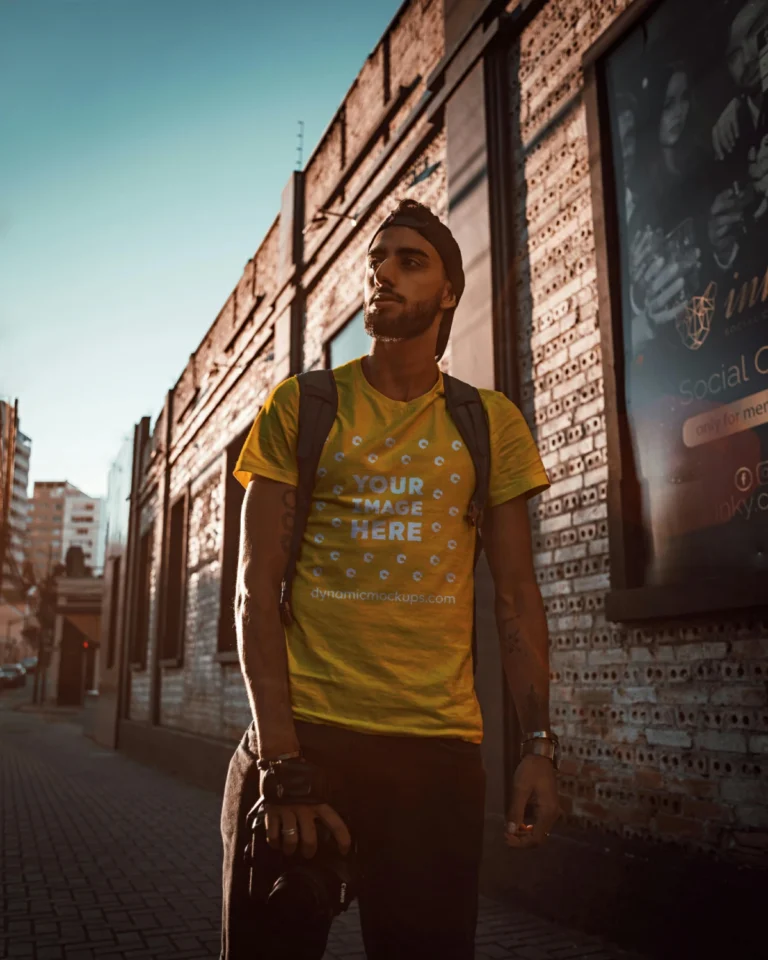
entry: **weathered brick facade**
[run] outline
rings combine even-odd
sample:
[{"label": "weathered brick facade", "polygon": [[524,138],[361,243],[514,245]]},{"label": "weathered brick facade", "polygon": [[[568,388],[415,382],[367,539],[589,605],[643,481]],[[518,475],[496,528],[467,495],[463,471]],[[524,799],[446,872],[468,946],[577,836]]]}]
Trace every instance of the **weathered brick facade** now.
[{"label": "weathered brick facade", "polygon": [[663,623],[637,629],[605,621],[604,598],[610,582],[606,496],[609,481],[598,307],[597,272],[581,57],[630,2],[564,0],[550,5],[521,36],[519,53],[510,55],[511,102],[519,107],[519,140],[515,168],[518,199],[516,229],[528,231],[520,251],[518,344],[525,414],[535,426],[538,444],[553,484],[535,505],[535,560],[551,626],[552,714],[563,734],[567,758],[560,777],[564,807],[571,821],[654,840],[675,841],[735,855],[760,856],[768,844],[766,658],[768,654],[768,625],[749,616]]},{"label": "weathered brick facade", "polygon": [[[553,484],[532,506],[535,560],[551,631],[552,719],[563,739],[562,802],[568,827],[612,832],[626,839],[699,848],[739,862],[764,857],[768,846],[768,703],[768,626],[756,617],[720,615],[635,626],[608,622],[604,608],[610,580],[607,496],[609,473],[598,299],[598,263],[596,254],[582,56],[631,0],[536,0],[506,5],[511,23],[522,12],[522,32],[509,29],[503,50],[509,107],[508,131],[489,131],[489,136],[509,136],[514,204],[511,227],[515,248],[516,386]],[[128,719],[232,742],[251,718],[232,646],[221,649],[222,572],[237,545],[227,528],[228,474],[232,453],[272,386],[291,372],[324,364],[326,343],[361,306],[362,264],[371,229],[401,196],[420,198],[450,220],[467,246],[468,294],[457,317],[453,351],[444,362],[460,375],[478,369],[477,382],[494,383],[493,360],[477,360],[492,334],[500,280],[489,268],[489,209],[499,192],[472,146],[492,71],[482,60],[490,51],[463,30],[485,5],[490,23],[503,5],[409,0],[366,63],[307,166],[284,194],[282,211],[171,393],[153,431],[140,489],[134,491],[141,534],[154,524],[147,654],[131,671]],[[183,658],[171,663],[158,657],[158,599],[164,560],[164,510],[188,489],[190,495]],[[483,699],[490,752],[502,751],[504,727],[497,660],[485,660]],[[487,611],[481,622],[484,650],[496,646]],[[489,803],[489,816],[504,815],[500,786]]]}]

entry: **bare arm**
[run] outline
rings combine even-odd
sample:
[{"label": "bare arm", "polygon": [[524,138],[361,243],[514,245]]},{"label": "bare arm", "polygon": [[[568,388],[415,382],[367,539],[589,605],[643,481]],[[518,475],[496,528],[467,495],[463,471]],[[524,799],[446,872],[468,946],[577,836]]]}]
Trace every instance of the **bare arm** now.
[{"label": "bare arm", "polygon": [[[549,678],[548,631],[543,601],[535,578],[529,520],[525,498],[518,497],[489,510],[483,526],[484,543],[496,589],[496,614],[503,665],[523,733],[549,728]],[[544,841],[559,815],[557,787],[553,763],[546,757],[526,755],[517,766],[513,779],[511,803],[508,810],[505,840],[513,848],[536,846]],[[523,822],[528,803],[535,807],[533,825]]]},{"label": "bare arm", "polygon": [[[260,758],[271,759],[300,749],[293,719],[285,633],[279,610],[280,590],[289,553],[296,508],[296,487],[258,476],[249,483],[243,505],[236,596],[236,623],[240,661],[257,732]],[[293,803],[266,807],[267,838],[270,846],[291,855],[299,846],[304,857],[313,857],[317,848],[316,819],[321,820],[333,833],[343,854],[349,850],[351,842],[350,832],[337,812],[328,803],[312,804]]]},{"label": "bare arm", "polygon": [[533,565],[531,537],[526,500],[519,497],[488,510],[483,529],[483,540],[495,586],[496,598],[496,616],[504,668],[523,733],[549,728],[549,646],[546,616]]},{"label": "bare arm", "polygon": [[270,758],[299,749],[292,713],[285,633],[279,610],[280,589],[288,557],[296,505],[296,487],[261,477],[254,477],[248,485],[243,504],[235,608],[239,657],[258,737],[260,756]]}]

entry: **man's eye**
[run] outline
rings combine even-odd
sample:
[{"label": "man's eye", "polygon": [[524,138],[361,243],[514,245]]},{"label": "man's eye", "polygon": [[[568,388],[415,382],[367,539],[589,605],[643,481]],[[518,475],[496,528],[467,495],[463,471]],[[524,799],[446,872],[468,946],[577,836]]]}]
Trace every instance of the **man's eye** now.
[{"label": "man's eye", "polygon": [[379,265],[380,261],[377,259],[372,258],[368,260],[368,264],[369,268],[374,268]]},{"label": "man's eye", "polygon": [[407,266],[416,267],[420,267],[420,261],[414,258],[407,258],[405,262]]}]

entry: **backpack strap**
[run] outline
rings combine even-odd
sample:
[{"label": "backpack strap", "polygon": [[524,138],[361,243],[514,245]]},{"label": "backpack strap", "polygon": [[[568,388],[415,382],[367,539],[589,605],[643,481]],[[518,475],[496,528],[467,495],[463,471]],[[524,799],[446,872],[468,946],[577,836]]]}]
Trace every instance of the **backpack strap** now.
[{"label": "backpack strap", "polygon": [[[447,409],[465,444],[472,460],[475,471],[475,487],[465,518],[471,525],[477,527],[475,542],[474,563],[475,568],[483,548],[480,529],[489,492],[490,476],[490,433],[487,416],[478,388],[445,374],[443,378]],[[473,673],[476,673],[478,660],[477,627],[477,605],[475,600],[473,619],[472,650]]]},{"label": "backpack strap", "polygon": [[337,386],[331,369],[321,369],[298,374],[299,392],[298,436],[296,450],[298,473],[296,507],[288,559],[281,588],[280,609],[284,624],[289,626],[293,619],[291,609],[291,591],[301,553],[302,541],[311,509],[312,498],[319,461],[325,444],[336,417],[338,402]]},{"label": "backpack strap", "polygon": [[482,519],[488,496],[490,480],[490,435],[487,415],[477,388],[444,373],[443,378],[447,409],[465,444],[472,460],[476,476],[475,488],[467,510],[466,519],[472,525],[478,527],[482,524]]}]

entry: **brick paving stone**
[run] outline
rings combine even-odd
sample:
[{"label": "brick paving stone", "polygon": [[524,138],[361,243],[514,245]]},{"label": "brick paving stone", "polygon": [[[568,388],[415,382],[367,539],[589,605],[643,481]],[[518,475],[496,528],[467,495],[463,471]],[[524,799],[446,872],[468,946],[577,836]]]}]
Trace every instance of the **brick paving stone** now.
[{"label": "brick paving stone", "polygon": [[[7,698],[0,698],[0,889],[0,956],[25,960],[216,960],[219,951],[220,877],[219,797],[98,747],[84,737],[72,713],[56,722],[13,709]],[[629,954],[591,937],[481,897],[476,960],[632,960]],[[325,960],[365,960],[356,903],[333,924]]]}]

